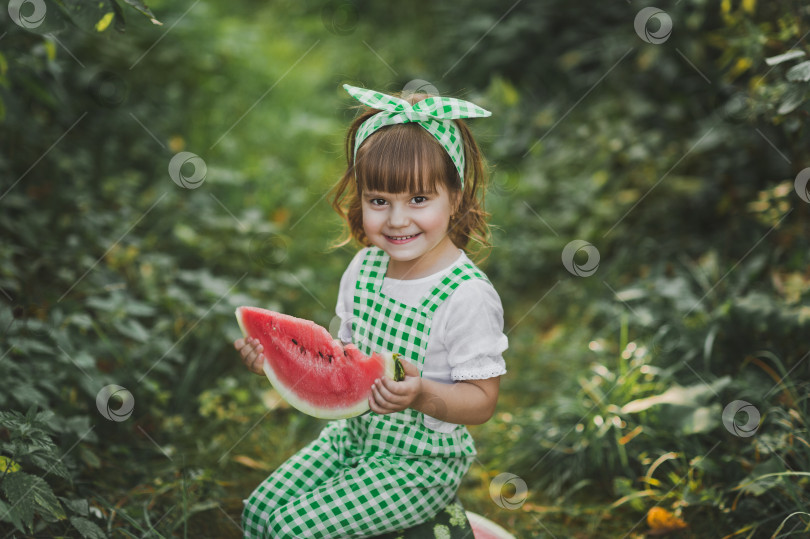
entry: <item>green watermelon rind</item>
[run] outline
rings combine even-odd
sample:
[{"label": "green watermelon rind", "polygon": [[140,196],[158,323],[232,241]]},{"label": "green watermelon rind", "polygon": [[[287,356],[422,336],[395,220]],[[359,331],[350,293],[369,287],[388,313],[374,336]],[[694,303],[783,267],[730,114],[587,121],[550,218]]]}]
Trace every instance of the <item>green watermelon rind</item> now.
[{"label": "green watermelon rind", "polygon": [[[344,419],[362,415],[370,411],[368,397],[352,405],[338,408],[328,408],[314,405],[300,397],[285,386],[276,376],[266,360],[262,369],[272,385],[285,401],[298,410],[308,415],[322,419]],[[378,353],[384,360],[384,375],[399,382],[402,368],[399,358],[401,354],[386,352]],[[241,318],[241,306],[236,311],[236,318],[243,336],[247,339],[248,335]]]}]

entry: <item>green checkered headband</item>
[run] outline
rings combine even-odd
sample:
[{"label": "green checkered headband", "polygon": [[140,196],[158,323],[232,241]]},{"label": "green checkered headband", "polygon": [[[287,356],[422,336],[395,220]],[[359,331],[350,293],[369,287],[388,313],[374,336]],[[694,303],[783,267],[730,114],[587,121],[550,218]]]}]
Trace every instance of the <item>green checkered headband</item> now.
[{"label": "green checkered headband", "polygon": [[470,102],[453,98],[433,96],[427,98],[412,105],[405,100],[375,91],[344,84],[343,86],[349,94],[362,103],[381,112],[370,117],[362,124],[355,135],[354,158],[356,159],[357,150],[366,138],[382,127],[413,122],[418,124],[435,137],[450,156],[458,172],[463,188],[465,162],[463,140],[456,125],[452,120],[457,119],[492,116],[490,112]]}]

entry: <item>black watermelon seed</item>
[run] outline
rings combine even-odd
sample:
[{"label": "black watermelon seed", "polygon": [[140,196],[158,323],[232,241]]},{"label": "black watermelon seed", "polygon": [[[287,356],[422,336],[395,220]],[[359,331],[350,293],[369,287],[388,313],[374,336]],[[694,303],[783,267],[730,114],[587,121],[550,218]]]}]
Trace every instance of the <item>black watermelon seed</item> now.
[{"label": "black watermelon seed", "polygon": [[295,339],[291,339],[294,344],[297,345],[298,345],[298,343]]}]

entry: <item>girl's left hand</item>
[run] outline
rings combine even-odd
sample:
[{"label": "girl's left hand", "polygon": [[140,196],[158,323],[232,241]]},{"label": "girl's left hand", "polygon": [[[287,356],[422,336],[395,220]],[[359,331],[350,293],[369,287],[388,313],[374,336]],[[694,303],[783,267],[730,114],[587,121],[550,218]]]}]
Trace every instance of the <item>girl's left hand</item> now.
[{"label": "girl's left hand", "polygon": [[372,386],[369,401],[370,407],[373,412],[380,414],[386,414],[401,411],[409,407],[415,402],[422,392],[422,381],[417,367],[407,359],[400,358],[406,379],[398,382],[386,377],[376,380]]}]

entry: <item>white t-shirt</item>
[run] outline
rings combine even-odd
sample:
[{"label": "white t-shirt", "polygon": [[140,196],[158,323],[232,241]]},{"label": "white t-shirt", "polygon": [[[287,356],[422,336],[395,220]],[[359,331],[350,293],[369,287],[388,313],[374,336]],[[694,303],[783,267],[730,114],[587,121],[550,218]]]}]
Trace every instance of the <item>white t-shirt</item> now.
[{"label": "white t-shirt", "polygon": [[[493,286],[483,279],[469,279],[461,282],[449,297],[439,305],[433,315],[422,377],[448,384],[458,380],[485,379],[506,374],[506,369],[502,354],[508,347],[508,338],[503,332],[504,321],[501,300]],[[453,264],[438,272],[422,278],[406,280],[383,278],[382,293],[390,298],[418,308],[420,299],[434,288],[453,267],[472,262],[460,248],[459,256]],[[336,313],[341,319],[339,337],[345,344],[352,341],[351,319],[353,312],[353,298],[363,256],[368,248],[364,248],[357,253],[342,276],[337,301]],[[425,415],[425,426],[440,432],[450,432],[457,426]]]}]

